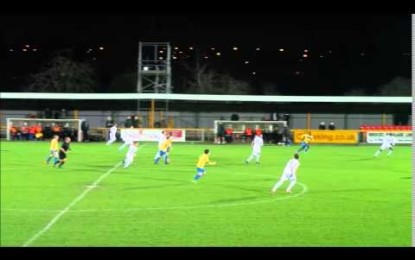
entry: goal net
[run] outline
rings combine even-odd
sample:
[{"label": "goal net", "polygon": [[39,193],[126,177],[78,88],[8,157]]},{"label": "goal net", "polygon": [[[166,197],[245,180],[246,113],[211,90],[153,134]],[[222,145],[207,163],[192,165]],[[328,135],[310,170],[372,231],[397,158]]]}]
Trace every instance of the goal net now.
[{"label": "goal net", "polygon": [[62,138],[67,137],[71,137],[72,140],[82,141],[82,125],[83,119],[53,119],[31,118],[7,118],[7,128],[6,132],[7,140],[36,140],[50,139],[54,135],[58,135]]}]

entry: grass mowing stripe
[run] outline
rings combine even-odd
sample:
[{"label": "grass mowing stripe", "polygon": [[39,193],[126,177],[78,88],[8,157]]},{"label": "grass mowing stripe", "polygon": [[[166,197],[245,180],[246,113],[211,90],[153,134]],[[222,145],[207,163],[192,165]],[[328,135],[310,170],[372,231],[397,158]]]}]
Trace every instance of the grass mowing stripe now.
[{"label": "grass mowing stripe", "polygon": [[[308,191],[308,187],[303,183],[297,182],[303,188],[301,192],[290,196],[279,197],[275,197],[268,199],[252,201],[236,203],[230,203],[214,204],[206,205],[184,206],[162,207],[135,208],[115,209],[85,209],[73,210],[70,212],[106,212],[115,211],[120,212],[137,211],[160,210],[167,210],[190,209],[208,208],[217,207],[225,207],[240,206],[251,205],[270,202],[284,200],[293,198],[298,197],[304,194]],[[36,210],[32,209],[2,209],[9,211],[21,211],[36,212],[41,211],[39,212],[46,211],[57,211],[59,210],[45,209],[40,209]]]}]

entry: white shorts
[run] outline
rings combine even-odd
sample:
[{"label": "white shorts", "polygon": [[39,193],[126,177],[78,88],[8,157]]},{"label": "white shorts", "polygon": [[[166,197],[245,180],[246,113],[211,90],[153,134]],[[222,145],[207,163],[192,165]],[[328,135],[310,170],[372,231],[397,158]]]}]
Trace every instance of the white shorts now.
[{"label": "white shorts", "polygon": [[259,148],[253,148],[252,154],[255,156],[256,156],[260,155],[261,149]]},{"label": "white shorts", "polygon": [[283,173],[282,177],[281,175],[281,180],[285,181],[288,180],[292,181],[296,181],[296,175],[294,174],[287,173]]},{"label": "white shorts", "polygon": [[51,150],[50,152],[54,157],[58,158],[59,156],[59,154],[57,150]]},{"label": "white shorts", "polygon": [[382,144],[382,145],[380,149],[383,150],[388,149],[392,146],[389,144]]},{"label": "white shorts", "polygon": [[134,154],[131,154],[127,153],[126,156],[126,160],[129,161],[133,161],[134,159]]}]

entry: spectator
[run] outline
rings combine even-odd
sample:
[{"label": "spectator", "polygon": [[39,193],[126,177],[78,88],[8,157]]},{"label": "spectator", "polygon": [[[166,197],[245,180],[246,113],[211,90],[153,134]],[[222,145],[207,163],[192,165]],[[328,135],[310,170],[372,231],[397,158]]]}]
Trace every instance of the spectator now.
[{"label": "spectator", "polygon": [[132,121],[130,116],[127,116],[126,120],[124,124],[125,128],[130,128],[132,125]]},{"label": "spectator", "polygon": [[52,123],[52,128],[51,126],[52,133],[53,135],[57,135],[60,136],[61,132],[61,128],[59,124],[55,123]]},{"label": "spectator", "polygon": [[251,142],[253,139],[253,132],[251,128],[249,127],[248,126],[245,130],[245,138],[246,142]]},{"label": "spectator", "polygon": [[55,123],[49,124],[51,123],[47,122],[44,128],[44,137],[45,139],[49,139],[53,137],[52,132],[52,124],[53,124]]},{"label": "spectator", "polygon": [[239,115],[237,114],[232,114],[231,117],[231,121],[238,121],[239,119]]},{"label": "spectator", "polygon": [[282,144],[284,140],[284,129],[279,127],[277,127],[274,129],[275,135],[275,143],[278,144]]},{"label": "spectator", "polygon": [[255,135],[261,135],[262,133],[262,131],[260,127],[258,126],[256,126],[255,131]]},{"label": "spectator", "polygon": [[319,129],[321,130],[325,130],[326,128],[325,122],[323,120],[321,123],[320,121]]},{"label": "spectator", "polygon": [[[272,140],[272,133],[267,127],[262,133],[262,129],[261,131],[256,131],[256,135],[262,135],[263,137],[264,144],[265,143],[270,143]],[[255,137],[254,138],[255,140]]]},{"label": "spectator", "polygon": [[329,130],[335,130],[336,128],[334,122],[330,122],[330,123],[328,127]]},{"label": "spectator", "polygon": [[231,126],[229,125],[227,129],[225,131],[225,139],[226,143],[232,143],[233,139],[233,130]]},{"label": "spectator", "polygon": [[114,125],[114,121],[111,116],[107,116],[105,126],[107,127],[105,128],[110,128]]},{"label": "spectator", "polygon": [[9,130],[10,132],[11,140],[19,140],[20,138],[20,133],[19,133],[17,128],[13,125],[11,125]]},{"label": "spectator", "polygon": [[42,140],[43,138],[42,126],[41,123],[38,123],[35,127],[35,136],[36,140]]},{"label": "spectator", "polygon": [[81,125],[81,129],[83,133],[83,142],[88,141],[89,141],[88,130],[89,132],[89,125],[87,121],[83,121]]},{"label": "spectator", "polygon": [[[132,120],[132,124],[134,128],[138,128],[139,126],[139,121],[138,116],[131,116]],[[161,125],[159,122],[160,126],[161,128]]]},{"label": "spectator", "polygon": [[224,142],[225,131],[224,127],[222,123],[218,123],[217,126],[217,138],[216,142],[219,144],[223,144]]},{"label": "spectator", "polygon": [[28,140],[29,138],[29,127],[28,127],[26,122],[24,122],[20,129],[21,136],[23,140]]},{"label": "spectator", "polygon": [[34,140],[35,138],[36,131],[36,127],[34,124],[29,127],[27,128],[29,128],[29,132],[28,139],[30,140]]},{"label": "spectator", "polygon": [[292,142],[291,139],[292,141],[291,133],[288,127],[284,127],[283,130],[283,135],[284,145],[286,146],[290,146]]},{"label": "spectator", "polygon": [[67,137],[67,136],[71,137],[72,140],[71,130],[68,122],[63,125],[61,125],[61,129],[62,135],[63,137]]}]

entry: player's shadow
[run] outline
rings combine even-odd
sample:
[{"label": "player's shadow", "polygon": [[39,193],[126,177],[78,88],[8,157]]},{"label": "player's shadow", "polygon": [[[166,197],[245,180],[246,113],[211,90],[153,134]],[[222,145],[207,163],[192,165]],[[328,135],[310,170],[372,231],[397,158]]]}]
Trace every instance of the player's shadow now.
[{"label": "player's shadow", "polygon": [[367,189],[353,189],[335,190],[318,190],[308,191],[309,194],[326,193],[332,193],[339,192],[337,193],[346,192],[366,192],[370,191],[377,192],[383,189],[380,189],[369,188]]},{"label": "player's shadow", "polygon": [[251,192],[262,193],[264,192],[264,188],[259,188],[261,187],[256,188],[252,187],[245,187],[233,185],[218,184],[214,184],[217,186],[221,186],[226,188],[230,188],[240,190],[247,191]]},{"label": "player's shadow", "polygon": [[197,204],[200,205],[208,205],[217,206],[221,206],[221,204],[228,203],[236,202],[247,201],[252,201],[252,200],[260,198],[261,197],[255,196],[251,196],[247,197],[237,198],[229,199],[225,199],[217,200],[209,202]]},{"label": "player's shadow", "polygon": [[173,179],[167,178],[157,178],[145,176],[140,176],[140,179],[147,180],[164,181],[172,182],[177,183],[189,183],[182,180]]},{"label": "player's shadow", "polygon": [[180,184],[164,184],[156,185],[136,186],[128,188],[124,188],[123,190],[144,190],[157,189],[170,187],[185,186],[188,184],[186,183],[182,183]]},{"label": "player's shadow", "polygon": [[186,186],[188,185],[188,182],[172,179],[167,178],[163,178],[145,177],[141,176],[140,180],[141,179],[147,180],[164,181],[174,183],[176,184],[162,184],[154,185],[138,186],[122,189],[125,190],[143,190],[154,189],[171,187]]},{"label": "player's shadow", "polygon": [[[251,179],[238,179],[237,181],[238,183],[247,182],[251,183],[254,182],[271,182],[269,181],[274,182],[279,179],[278,178],[270,177],[269,178],[265,178]],[[230,182],[235,183],[236,180],[232,179],[233,180],[222,180],[222,182]],[[235,177],[237,177],[236,175]]]},{"label": "player's shadow", "polygon": [[354,159],[350,160],[349,158],[349,160],[345,160],[346,162],[357,161],[368,161],[370,159],[375,159],[377,158],[369,157],[371,158],[366,158]]},{"label": "player's shadow", "polygon": [[93,169],[100,168],[107,169],[107,170],[112,168],[113,167],[115,166],[113,165],[94,165],[86,164],[88,165],[84,164],[78,164],[77,167],[79,169]]},{"label": "player's shadow", "polygon": [[114,166],[112,165],[95,165],[97,166],[93,166],[93,168],[101,168],[108,169]]}]

